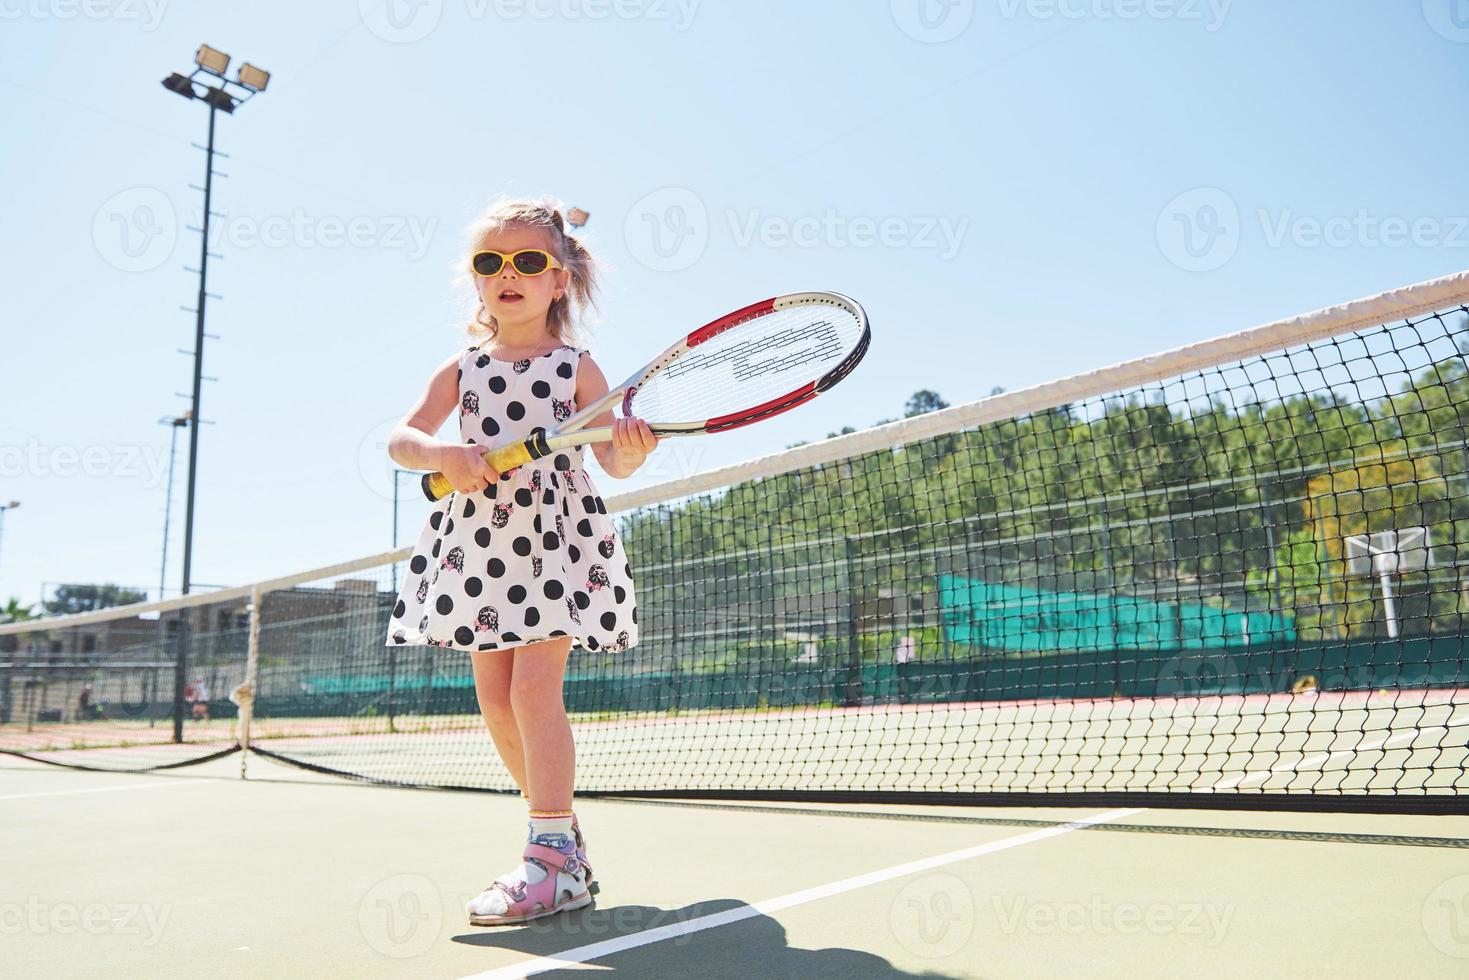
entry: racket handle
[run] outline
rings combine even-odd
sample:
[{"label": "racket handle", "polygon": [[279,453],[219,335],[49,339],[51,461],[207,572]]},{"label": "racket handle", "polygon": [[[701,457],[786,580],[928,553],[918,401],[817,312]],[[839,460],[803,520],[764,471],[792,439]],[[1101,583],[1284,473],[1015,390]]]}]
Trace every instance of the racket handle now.
[{"label": "racket handle", "polygon": [[[522,442],[513,443],[484,453],[483,457],[497,472],[502,474],[548,454],[550,450],[543,430],[537,429],[531,437]],[[454,486],[442,472],[434,472],[423,475],[421,486],[426,497],[431,501],[438,501],[454,491]]]}]

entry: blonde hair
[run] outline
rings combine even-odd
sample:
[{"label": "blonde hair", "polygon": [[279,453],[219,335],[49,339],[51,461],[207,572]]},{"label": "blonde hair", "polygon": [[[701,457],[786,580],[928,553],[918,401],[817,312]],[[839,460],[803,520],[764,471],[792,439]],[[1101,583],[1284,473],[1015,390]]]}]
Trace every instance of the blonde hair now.
[{"label": "blonde hair", "polygon": [[[542,229],[545,233],[552,253],[568,271],[567,287],[561,298],[554,301],[547,312],[547,331],[561,343],[570,343],[577,335],[576,317],[596,307],[597,273],[595,261],[580,240],[566,231],[564,218],[559,207],[550,202],[519,199],[502,199],[492,203],[467,229],[467,247],[461,269],[467,269],[469,259],[486,236],[512,226]],[[474,276],[471,270],[468,274],[471,290],[472,311],[466,330],[470,337],[477,340],[494,339],[498,326],[480,298]]]}]

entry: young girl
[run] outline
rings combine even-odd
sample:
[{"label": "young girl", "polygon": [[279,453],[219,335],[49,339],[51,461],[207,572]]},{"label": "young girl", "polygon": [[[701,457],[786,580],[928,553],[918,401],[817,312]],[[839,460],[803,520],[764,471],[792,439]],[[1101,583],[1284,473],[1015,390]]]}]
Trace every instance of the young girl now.
[{"label": "young girl", "polygon": [[[472,925],[513,924],[589,904],[591,873],[580,828],[573,813],[574,743],[562,700],[563,675],[571,647],[621,652],[637,642],[637,618],[631,571],[605,506],[584,466],[581,447],[497,474],[481,456],[486,448],[526,437],[537,426],[549,430],[609,390],[604,374],[585,351],[572,346],[572,304],[581,310],[595,301],[594,261],[552,205],[512,200],[491,207],[471,229],[470,265],[479,302],[469,334],[480,341],[442,363],[418,403],[390,437],[389,456],[405,469],[442,471],[457,489],[435,507],[415,548],[388,626],[388,644],[424,644],[469,651],[480,707],[497,750],[530,806],[530,833],[519,867],[498,878],[467,905]],[[634,473],[657,444],[645,421],[607,414],[590,425],[614,427],[613,440],[592,446],[603,471],[618,479]],[[461,442],[439,442],[433,435],[457,408]]]}]

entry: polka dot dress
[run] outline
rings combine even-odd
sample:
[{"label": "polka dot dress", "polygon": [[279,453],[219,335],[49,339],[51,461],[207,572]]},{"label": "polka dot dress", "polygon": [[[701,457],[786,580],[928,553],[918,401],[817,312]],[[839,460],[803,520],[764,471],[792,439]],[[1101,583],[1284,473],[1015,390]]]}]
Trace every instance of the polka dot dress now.
[{"label": "polka dot dress", "polygon": [[[480,493],[447,495],[434,509],[412,553],[408,571],[388,624],[387,644],[421,644],[465,650],[488,650],[567,635],[587,650],[625,651],[637,641],[637,613],[631,573],[619,538],[591,478],[582,467],[583,448],[559,452],[505,474]],[[528,435],[536,427],[551,428],[573,415],[576,369],[584,351],[565,346],[539,357],[510,362],[495,359],[475,346],[463,353],[459,369],[461,438],[467,443],[488,447]]]}]

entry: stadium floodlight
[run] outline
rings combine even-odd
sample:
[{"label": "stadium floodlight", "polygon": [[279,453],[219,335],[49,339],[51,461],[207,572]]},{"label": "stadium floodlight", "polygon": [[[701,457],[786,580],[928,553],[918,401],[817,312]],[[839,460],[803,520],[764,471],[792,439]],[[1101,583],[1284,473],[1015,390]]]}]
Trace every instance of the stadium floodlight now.
[{"label": "stadium floodlight", "polygon": [[267,87],[270,77],[270,73],[248,63],[244,63],[237,69],[237,83],[252,92],[263,92]]},{"label": "stadium floodlight", "polygon": [[1428,527],[1410,527],[1362,535],[1349,536],[1345,540],[1345,552],[1347,560],[1347,575],[1357,577],[1377,577],[1380,583],[1389,638],[1396,639],[1401,632],[1391,582],[1392,576],[1414,571],[1425,571],[1434,564],[1430,533]]},{"label": "stadium floodlight", "polygon": [[191,79],[177,72],[172,72],[162,82],[164,87],[188,99],[197,98]]},{"label": "stadium floodlight", "polygon": [[202,97],[205,102],[213,107],[228,113],[233,113],[238,101],[235,98],[221,88],[209,88],[208,92]]},{"label": "stadium floodlight", "polygon": [[202,43],[195,54],[195,62],[198,67],[222,79],[231,59],[229,55]]}]

